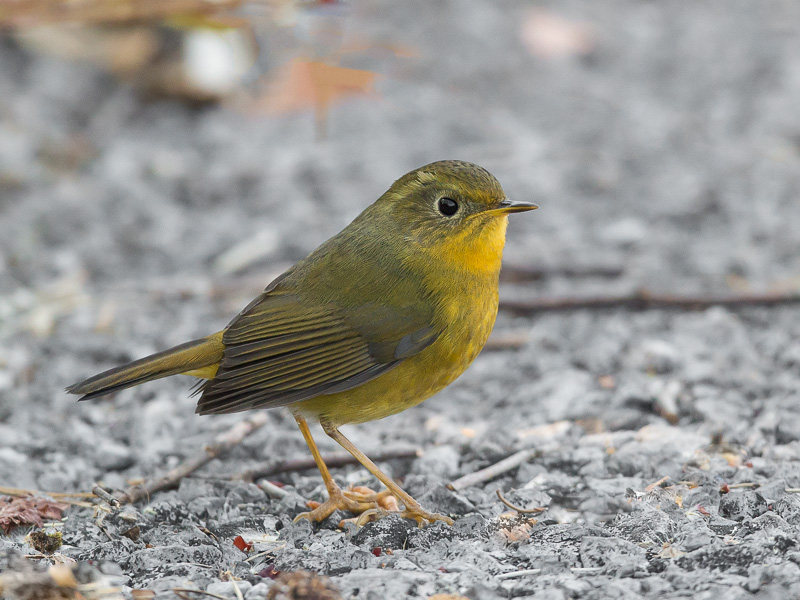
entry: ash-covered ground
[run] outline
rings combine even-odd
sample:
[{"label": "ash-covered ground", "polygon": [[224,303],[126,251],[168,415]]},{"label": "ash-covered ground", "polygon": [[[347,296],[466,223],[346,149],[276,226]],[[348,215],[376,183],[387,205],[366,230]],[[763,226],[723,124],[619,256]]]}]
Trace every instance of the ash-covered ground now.
[{"label": "ash-covered ground", "polygon": [[[243,416],[195,417],[189,377],[167,379],[99,401],[77,404],[63,387],[103,369],[218,330],[280,271],[335,233],[406,171],[434,160],[459,157],[492,170],[513,198],[537,201],[542,210],[511,219],[505,263],[551,270],[534,282],[503,284],[505,299],[650,292],[693,295],[797,290],[800,271],[800,4],[780,1],[594,2],[355,3],[346,25],[367,41],[410,47],[414,52],[350,65],[381,71],[381,97],[349,100],[331,109],[328,138],[316,141],[311,114],[268,117],[222,108],[149,100],[90,66],[35,55],[5,36],[0,45],[0,485],[54,492],[89,491],[96,481],[113,490],[177,467]],[[325,490],[313,469],[272,476],[288,494],[280,500],[231,476],[243,470],[309,455],[292,418],[280,411],[269,412],[267,425],[170,491],[105,517],[103,531],[90,508],[70,508],[62,525],[64,556],[90,563],[124,587],[152,589],[166,599],[173,588],[192,587],[235,598],[233,575],[246,600],[265,597],[273,572],[306,569],[329,576],[346,599],[426,598],[441,592],[474,598],[792,598],[800,592],[800,307],[691,311],[604,310],[518,315],[500,312],[495,332],[525,335],[521,348],[484,352],[464,376],[438,396],[395,417],[343,430],[369,455],[400,446],[424,449],[423,457],[381,463],[425,507],[455,516],[455,525],[423,528],[393,517],[355,529],[337,530],[339,515],[320,526],[291,522],[307,498],[321,500]],[[498,477],[453,493],[445,484],[528,448],[530,459]],[[377,486],[363,468],[335,468],[339,482]],[[0,540],[0,546],[34,554],[19,528]],[[497,501],[498,488],[518,507],[547,507],[541,514],[518,515]],[[261,256],[232,273],[235,248]],[[537,22],[535,9],[584,26],[575,31],[560,21]],[[544,56],[532,41],[545,35],[544,48],[567,47],[567,55]],[[615,277],[568,274],[602,267],[620,271]],[[248,555],[234,545],[236,535],[255,545]],[[315,427],[323,452],[339,450]]]}]

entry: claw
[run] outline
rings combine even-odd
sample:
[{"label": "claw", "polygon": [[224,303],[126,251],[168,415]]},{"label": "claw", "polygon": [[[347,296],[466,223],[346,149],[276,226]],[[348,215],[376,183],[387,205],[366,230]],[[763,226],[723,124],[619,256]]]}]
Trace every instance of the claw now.
[{"label": "claw", "polygon": [[311,501],[307,503],[312,510],[301,513],[295,517],[294,522],[304,518],[312,522],[320,522],[326,519],[336,510],[343,510],[359,514],[378,509],[378,504],[374,499],[382,495],[365,488],[369,493],[358,492],[351,490],[341,490],[336,484],[329,492],[329,499],[322,503]]},{"label": "claw", "polygon": [[418,504],[416,507],[407,507],[404,511],[400,511],[399,514],[401,517],[415,520],[417,524],[420,528],[427,524],[431,524],[437,521],[442,521],[452,526],[454,522],[450,517],[437,513],[431,513],[422,509]]},{"label": "claw", "polygon": [[343,530],[346,523],[352,523],[358,528],[359,528],[370,522],[377,520],[384,516],[386,516],[387,512],[378,508],[372,508],[363,512],[358,516],[348,519],[343,519],[338,525],[338,527]]},{"label": "claw", "polygon": [[320,522],[324,520],[337,510],[348,511],[359,515],[351,519],[344,519],[339,524],[340,528],[347,522],[354,523],[358,528],[369,522],[377,520],[390,514],[398,514],[404,518],[414,519],[419,527],[442,520],[452,526],[454,520],[444,515],[425,511],[419,504],[408,506],[403,510],[399,509],[397,498],[388,490],[376,492],[369,488],[362,486],[357,486],[351,489],[342,490],[337,486],[329,492],[329,499],[322,503],[308,500],[307,504],[312,510],[300,514],[295,517],[294,522],[304,518],[314,522]]}]

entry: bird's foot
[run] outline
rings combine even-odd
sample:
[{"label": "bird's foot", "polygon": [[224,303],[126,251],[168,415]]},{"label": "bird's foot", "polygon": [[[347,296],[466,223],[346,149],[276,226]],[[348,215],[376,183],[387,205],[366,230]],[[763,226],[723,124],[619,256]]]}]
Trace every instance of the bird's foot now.
[{"label": "bird's foot", "polygon": [[320,522],[324,520],[337,510],[348,511],[359,515],[350,519],[343,519],[338,526],[343,527],[345,523],[353,523],[358,527],[392,514],[397,514],[403,518],[415,519],[419,527],[439,521],[443,521],[449,525],[453,525],[453,520],[447,516],[426,511],[416,502],[400,511],[397,498],[388,490],[377,492],[365,486],[357,486],[349,489],[343,490],[334,484],[333,490],[329,490],[329,499],[322,503],[307,501],[308,506],[313,510],[296,515],[294,522],[304,518],[314,522]]},{"label": "bird's foot", "polygon": [[344,491],[335,484],[328,491],[329,499],[322,503],[308,500],[307,504],[312,510],[297,515],[294,520],[296,522],[304,518],[314,522],[320,522],[324,520],[337,510],[349,511],[359,515],[358,519],[365,518],[359,525],[370,521],[373,515],[382,510],[397,510],[397,500],[387,491],[375,492],[368,487],[359,486]]},{"label": "bird's foot", "polygon": [[432,524],[437,521],[442,521],[451,526],[454,524],[453,518],[437,513],[433,513],[426,511],[418,504],[407,507],[404,510],[399,512],[401,517],[415,520],[418,526],[422,527],[427,524]]},{"label": "bird's foot", "polygon": [[419,527],[439,521],[443,521],[449,525],[453,525],[453,520],[449,517],[436,513],[431,513],[425,510],[416,502],[402,510],[399,509],[397,499],[387,490],[373,495],[377,498],[378,506],[367,510],[352,519],[345,519],[340,524],[340,528],[346,523],[353,523],[359,527],[369,522],[374,521],[392,514],[396,514],[403,518],[414,519]]}]

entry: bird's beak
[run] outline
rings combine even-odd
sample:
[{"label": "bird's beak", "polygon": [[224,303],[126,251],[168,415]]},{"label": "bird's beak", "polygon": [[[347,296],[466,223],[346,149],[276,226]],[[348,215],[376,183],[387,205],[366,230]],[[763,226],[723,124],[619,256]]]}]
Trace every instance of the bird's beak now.
[{"label": "bird's beak", "polygon": [[523,212],[537,209],[539,206],[534,203],[522,201],[512,201],[507,198],[501,201],[497,207],[492,210],[503,213],[512,213]]}]

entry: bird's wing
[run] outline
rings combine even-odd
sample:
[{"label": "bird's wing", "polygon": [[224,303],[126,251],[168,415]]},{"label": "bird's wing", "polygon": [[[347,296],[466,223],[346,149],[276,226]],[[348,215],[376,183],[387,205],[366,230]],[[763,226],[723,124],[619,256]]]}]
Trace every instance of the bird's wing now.
[{"label": "bird's wing", "polygon": [[428,318],[422,318],[410,310],[394,309],[384,304],[361,304],[346,310],[330,305],[304,301],[295,294],[276,292],[268,289],[229,324],[223,335],[224,351],[216,376],[200,385],[197,412],[201,414],[236,412],[249,409],[275,407],[354,388],[380,375],[433,343],[438,335]]}]

